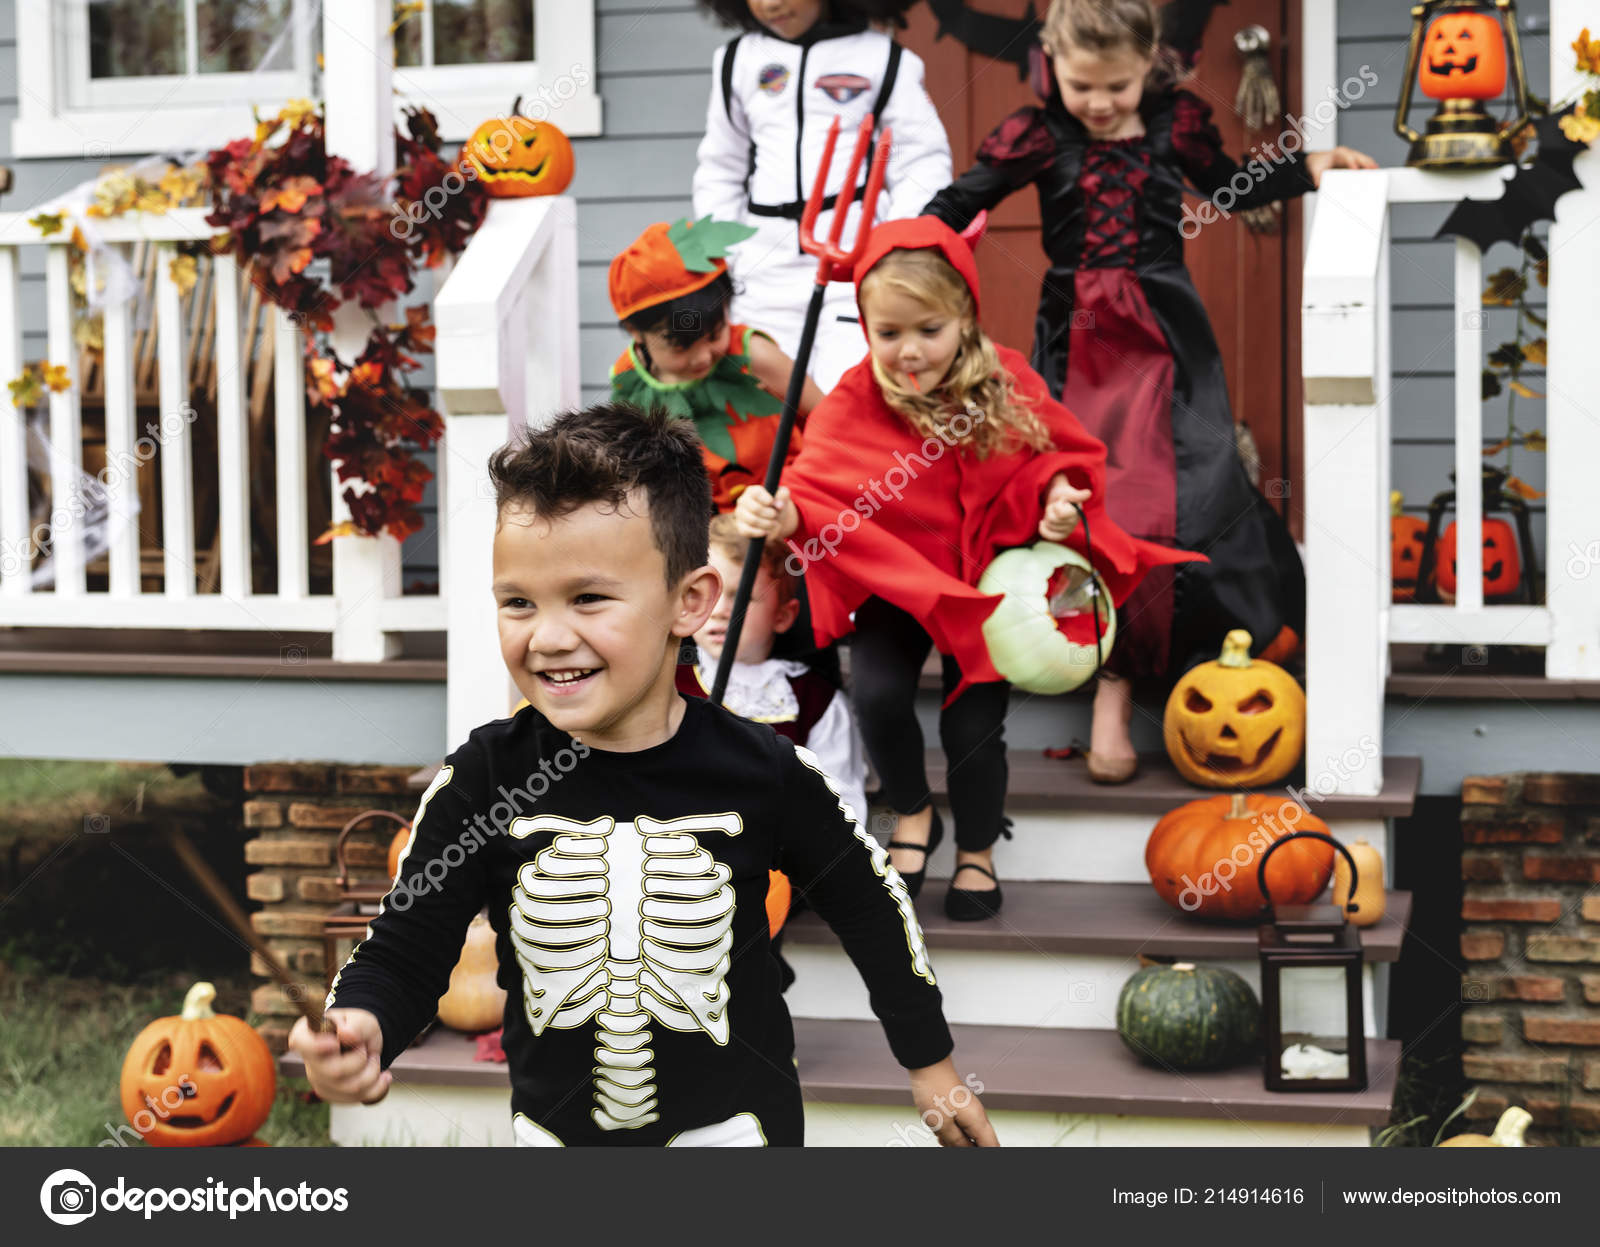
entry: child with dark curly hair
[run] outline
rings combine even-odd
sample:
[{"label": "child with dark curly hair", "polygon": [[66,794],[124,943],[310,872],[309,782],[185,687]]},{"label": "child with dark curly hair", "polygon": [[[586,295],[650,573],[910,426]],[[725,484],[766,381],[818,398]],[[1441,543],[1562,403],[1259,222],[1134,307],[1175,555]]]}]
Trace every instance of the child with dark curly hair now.
[{"label": "child with dark curly hair", "polygon": [[[841,144],[830,169],[825,208],[816,226],[819,237],[829,231],[838,196],[843,192],[847,211],[860,199],[867,177],[863,168],[853,189],[842,188],[849,147],[863,118],[873,114],[879,127],[892,126],[894,141],[875,221],[917,216],[928,197],[949,181],[952,162],[943,126],[924,89],[922,61],[873,24],[900,24],[911,3],[901,0],[702,0],[702,7],[725,25],[742,30],[713,59],[713,86],[693,184],[694,214],[756,225],[758,233],[728,254],[735,291],[732,319],[770,332],[785,355],[795,356],[817,263],[799,247],[798,222],[816,176],[829,122],[840,119]],[[840,283],[830,288],[807,371],[824,392],[865,353],[849,285]],[[847,219],[844,237],[854,237],[860,221]]]}]

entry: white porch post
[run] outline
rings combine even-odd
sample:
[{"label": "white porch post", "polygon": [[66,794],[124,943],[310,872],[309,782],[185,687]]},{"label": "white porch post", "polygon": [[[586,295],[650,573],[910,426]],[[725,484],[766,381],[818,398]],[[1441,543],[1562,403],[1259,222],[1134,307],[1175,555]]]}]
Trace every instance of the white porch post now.
[{"label": "white porch post", "polygon": [[[1579,153],[1572,168],[1585,185],[1560,197],[1549,233],[1548,344],[1546,417],[1549,452],[1547,459],[1547,597],[1552,633],[1546,652],[1547,678],[1600,679],[1600,494],[1595,491],[1588,473],[1600,458],[1600,353],[1594,349],[1594,276],[1600,272],[1600,152],[1592,149]],[[1596,25],[1593,0],[1550,0],[1551,100],[1562,99],[1580,85],[1572,45],[1583,27]]]},{"label": "white porch post", "polygon": [[[392,80],[393,68],[392,17],[390,0],[341,0],[323,5],[323,93],[326,104],[326,151],[344,157],[359,172],[392,173],[394,166]],[[383,602],[401,594],[400,545],[392,537],[337,537],[333,544],[333,573],[338,612],[333,639],[333,657],[340,661],[380,661],[398,654],[398,639],[381,631],[380,614]],[[373,321],[370,313],[347,302],[336,314],[332,344],[340,357],[353,360],[365,344]],[[342,497],[346,484],[339,481],[334,464],[332,520],[335,525],[351,517]],[[380,318],[393,318],[393,306],[376,309]]]},{"label": "white porch post", "polygon": [[1388,174],[1376,171],[1331,171],[1324,177],[1320,206],[1308,246],[1302,304],[1307,568],[1307,784],[1318,794],[1376,795],[1382,788],[1382,738],[1390,598],[1388,515],[1389,439]]}]

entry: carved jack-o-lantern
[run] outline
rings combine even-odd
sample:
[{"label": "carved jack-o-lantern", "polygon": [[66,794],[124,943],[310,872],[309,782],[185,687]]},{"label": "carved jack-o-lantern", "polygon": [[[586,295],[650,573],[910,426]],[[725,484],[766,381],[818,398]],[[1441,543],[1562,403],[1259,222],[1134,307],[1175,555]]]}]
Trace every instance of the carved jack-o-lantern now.
[{"label": "carved jack-o-lantern", "polygon": [[1487,12],[1449,11],[1438,16],[1429,27],[1424,37],[1418,82],[1423,93],[1433,99],[1494,99],[1504,91],[1507,72],[1507,61],[1502,31],[1495,17]]},{"label": "carved jack-o-lantern", "polygon": [[1041,540],[1028,547],[1006,550],[994,558],[979,581],[980,592],[1005,595],[981,627],[993,666],[1013,685],[1033,694],[1054,695],[1076,689],[1097,673],[1116,636],[1116,613],[1107,587],[1088,559],[1062,544]]},{"label": "carved jack-o-lantern", "polygon": [[269,1116],[276,1092],[276,1062],[266,1042],[243,1019],[213,1013],[214,987],[202,981],[190,988],[179,1016],[158,1019],[143,1029],[131,1045],[123,1064],[120,1087],[122,1108],[132,1126],[153,1146],[215,1146],[237,1143],[249,1138]]},{"label": "carved jack-o-lantern", "polygon": [[[1521,577],[1521,558],[1515,530],[1508,521],[1485,518],[1482,522],[1483,542],[1482,565],[1483,592],[1485,599],[1506,597],[1516,593]],[[1438,542],[1437,583],[1441,595],[1452,601],[1457,591],[1457,524],[1451,523],[1443,532]]]},{"label": "carved jack-o-lantern", "polygon": [[1164,712],[1164,735],[1167,751],[1179,773],[1191,783],[1210,788],[1248,788],[1273,783],[1287,775],[1299,761],[1304,745],[1306,704],[1303,690],[1289,674],[1275,664],[1250,657],[1250,633],[1236,629],[1226,635],[1219,660],[1200,664],[1184,674],[1173,689]]},{"label": "carved jack-o-lantern", "polygon": [[1403,497],[1397,492],[1391,495],[1391,566],[1392,598],[1393,602],[1412,602],[1415,598],[1427,524],[1421,517],[1403,515],[1400,510]]},{"label": "carved jack-o-lantern", "polygon": [[519,114],[520,96],[507,117],[491,119],[478,127],[462,150],[461,163],[474,165],[489,194],[495,197],[523,197],[559,195],[570,185],[574,170],[574,157],[570,141],[560,129],[547,121],[536,121]]}]

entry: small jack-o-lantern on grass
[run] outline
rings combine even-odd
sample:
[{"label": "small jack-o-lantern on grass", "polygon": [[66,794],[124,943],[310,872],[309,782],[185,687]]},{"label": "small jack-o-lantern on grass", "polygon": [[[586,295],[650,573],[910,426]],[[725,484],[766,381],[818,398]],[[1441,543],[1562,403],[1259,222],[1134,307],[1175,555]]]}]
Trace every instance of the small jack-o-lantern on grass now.
[{"label": "small jack-o-lantern on grass", "polygon": [[1415,600],[1427,523],[1419,516],[1402,514],[1403,497],[1397,492],[1391,495],[1391,566],[1392,598],[1393,602],[1410,602]]},{"label": "small jack-o-lantern on grass", "polygon": [[1164,718],[1164,743],[1177,771],[1189,782],[1209,788],[1252,788],[1271,784],[1287,775],[1299,761],[1304,745],[1306,703],[1303,690],[1289,674],[1273,663],[1250,657],[1250,633],[1235,628],[1226,635],[1219,659],[1196,666],[1179,679],[1167,702]]},{"label": "small jack-o-lantern on grass", "polygon": [[1504,90],[1507,72],[1507,61],[1502,31],[1496,18],[1490,13],[1451,11],[1438,16],[1428,28],[1424,40],[1418,82],[1424,94],[1433,99],[1494,99]]},{"label": "small jack-o-lantern on grass", "polygon": [[478,127],[462,150],[461,163],[474,165],[477,175],[492,197],[525,197],[559,195],[570,185],[574,171],[574,154],[569,138],[557,127],[546,121],[537,121],[519,114],[520,96],[507,117],[490,119]]},{"label": "small jack-o-lantern on grass", "polygon": [[211,1006],[217,992],[210,983],[199,982],[189,990],[180,1015],[155,1020],[137,1035],[124,1061],[120,1084],[122,1109],[130,1123],[152,1146],[216,1146],[248,1140],[270,1115],[276,1091],[276,1061],[264,1040],[241,1018],[213,1013]]},{"label": "small jack-o-lantern on grass", "polygon": [[[1520,552],[1516,532],[1510,523],[1504,520],[1484,518],[1482,522],[1482,581],[1484,598],[1490,600],[1513,596],[1517,593],[1522,573]],[[1457,591],[1457,524],[1450,523],[1439,538],[1436,579],[1440,595],[1445,601],[1454,601]]]}]

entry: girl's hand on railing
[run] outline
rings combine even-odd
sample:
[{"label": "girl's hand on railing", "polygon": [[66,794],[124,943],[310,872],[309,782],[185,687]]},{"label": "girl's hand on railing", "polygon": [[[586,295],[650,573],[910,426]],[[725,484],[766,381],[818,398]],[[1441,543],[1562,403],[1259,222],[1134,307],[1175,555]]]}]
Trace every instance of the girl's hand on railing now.
[{"label": "girl's hand on railing", "polygon": [[1333,149],[1308,153],[1305,158],[1306,169],[1315,186],[1319,187],[1323,173],[1329,169],[1377,169],[1379,165],[1374,158],[1349,147],[1338,146]]},{"label": "girl's hand on railing", "polygon": [[1072,486],[1065,474],[1059,472],[1053,477],[1045,502],[1045,511],[1038,528],[1039,536],[1046,541],[1064,542],[1077,526],[1078,516],[1074,505],[1089,501],[1093,491]]},{"label": "girl's hand on railing", "polygon": [[734,510],[735,523],[741,535],[751,538],[776,536],[786,538],[798,527],[799,517],[788,488],[780,484],[775,497],[760,485],[752,484],[740,492]]}]

